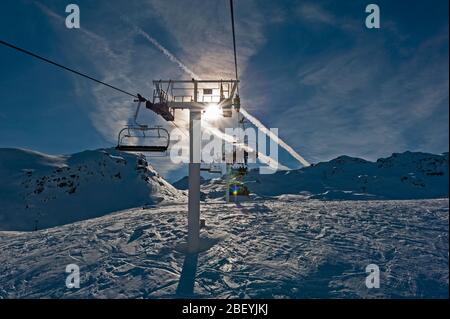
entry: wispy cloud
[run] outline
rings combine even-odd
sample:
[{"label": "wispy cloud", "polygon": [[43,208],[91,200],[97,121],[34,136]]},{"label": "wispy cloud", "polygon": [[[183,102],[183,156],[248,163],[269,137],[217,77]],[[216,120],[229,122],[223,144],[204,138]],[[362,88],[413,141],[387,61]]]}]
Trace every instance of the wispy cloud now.
[{"label": "wispy cloud", "polygon": [[[250,0],[237,2],[237,38],[240,74],[243,81],[243,104],[250,112],[265,116],[265,123],[280,128],[279,135],[309,160],[326,159],[343,153],[371,158],[414,147],[442,147],[445,137],[435,138],[436,134],[448,135],[448,127],[443,129],[442,120],[448,119],[448,110],[443,107],[448,99],[448,29],[417,45],[404,45],[411,36],[392,21],[383,20],[383,37],[362,29],[362,21],[356,21],[345,15],[340,16],[317,2],[300,2],[295,12],[279,10],[274,18],[264,6],[284,7],[281,5]],[[133,92],[151,94],[153,78],[233,78],[233,60],[228,1],[174,1],[152,0],[144,3],[140,1],[127,1],[126,21],[132,21],[136,28],[120,20],[125,4],[114,4],[115,11],[111,11],[112,3],[99,4],[96,8],[105,21],[84,20],[79,33],[71,32],[72,43],[61,37],[67,48],[68,58],[93,66],[92,71],[103,79]],[[92,89],[86,90],[86,85],[77,81],[80,92],[92,94],[96,107],[90,113],[95,127],[113,144],[118,130],[132,116],[133,106],[128,98],[116,95],[108,89],[94,85]],[[294,52],[285,59],[284,52],[277,52],[283,57],[275,61],[269,53],[263,62],[260,55],[263,50],[269,51],[277,36],[269,26],[289,20],[293,15],[305,23],[301,26],[317,37],[316,27],[338,30],[342,38],[323,39],[329,46],[320,41],[319,50],[314,46],[314,53],[307,52],[308,38],[302,38],[302,42],[285,48]],[[55,21],[55,29],[60,28],[61,35],[67,35],[63,18],[41,4],[41,10]],[[187,112],[177,112],[177,124],[186,128]],[[157,117],[144,115],[145,119],[151,123],[158,123]],[[420,137],[414,130],[420,126]]]},{"label": "wispy cloud", "polygon": [[[96,45],[101,48],[101,50],[111,58],[119,58],[114,52],[112,52],[106,40],[100,36],[95,33],[90,31],[84,27],[79,29],[82,34],[92,40],[96,41]],[[57,21],[60,26],[61,27],[65,26],[65,17],[58,14],[42,3],[38,1],[33,1],[34,4],[45,14],[49,17]]]},{"label": "wispy cloud", "polygon": [[320,26],[322,25],[336,28],[344,30],[348,32],[356,32],[360,26],[361,23],[353,19],[346,18],[342,18],[338,16],[327,10],[322,6],[316,2],[304,2],[302,1],[296,8],[295,12],[299,19],[305,22],[310,26]]},{"label": "wispy cloud", "polygon": [[151,37],[148,33],[144,31],[140,28],[134,25],[131,26],[136,30],[137,33],[141,35],[151,43],[160,51],[172,62],[176,64],[181,70],[188,74],[193,78],[200,80],[202,78],[195,73],[191,70],[174,55],[168,50],[159,43],[155,38]]},{"label": "wispy cloud", "polygon": [[300,84],[310,96],[295,107],[287,110],[281,114],[284,125],[290,123],[284,133],[291,134],[298,130],[297,123],[301,123],[301,130],[307,132],[307,139],[301,141],[301,145],[319,158],[327,158],[341,154],[365,156],[372,159],[394,152],[420,148],[420,141],[423,137],[430,142],[434,137],[412,136],[408,129],[418,128],[425,121],[430,125],[429,119],[441,116],[448,116],[448,112],[442,107],[448,103],[448,73],[441,71],[448,68],[448,58],[442,50],[446,42],[445,37],[438,36],[431,43],[423,44],[413,56],[407,59],[400,65],[393,65],[380,48],[363,43],[359,44],[350,51],[345,51],[337,54],[318,57],[317,62],[301,69],[299,73]]},{"label": "wispy cloud", "polygon": [[[233,58],[229,8],[228,1],[209,1],[196,0],[188,2],[151,1],[152,7],[178,45],[183,49],[182,57],[195,73],[204,78],[233,78]],[[266,16],[258,9],[258,1],[252,0],[236,2],[236,24],[240,71],[244,72],[248,60],[264,43],[265,39],[262,29],[267,22]]]},{"label": "wispy cloud", "polygon": [[[419,150],[438,152],[448,147],[448,125],[444,124],[448,116],[448,28],[420,42],[410,41],[413,37],[387,18],[383,20],[384,29],[378,33],[368,31],[360,21],[356,21],[344,14],[339,16],[317,2],[301,2],[295,16],[308,23],[304,25],[313,39],[319,31],[314,26],[327,26],[327,32],[337,36],[323,39],[311,55],[308,39],[304,38],[288,53],[277,53],[285,59],[275,56],[267,66],[255,65],[251,70],[256,73],[250,93],[256,114],[265,116],[270,127],[281,127],[279,134],[296,149],[303,150],[302,154],[310,161],[319,161],[345,154],[375,159],[393,152],[408,150]],[[261,105],[268,106],[262,110]]]},{"label": "wispy cloud", "polygon": [[[117,83],[120,87],[133,92],[140,88],[147,92],[152,90],[152,80],[154,76],[172,78],[183,78],[187,76],[199,79],[206,73],[209,77],[232,78],[232,66],[231,35],[225,26],[229,26],[229,12],[227,7],[221,7],[216,3],[201,3],[201,7],[208,7],[209,16],[192,20],[187,13],[191,10],[194,15],[194,6],[186,3],[170,3],[163,1],[150,1],[146,8],[155,10],[163,25],[168,20],[168,31],[183,50],[181,54],[194,66],[195,72],[164,46],[160,42],[141,27],[129,21],[139,21],[139,14],[135,17],[130,13],[121,20],[125,23],[120,30],[109,29],[107,37],[101,36],[86,27],[87,23],[83,23],[78,36],[79,41],[90,48],[87,52],[79,43],[72,53],[72,58],[75,52],[82,54],[87,61],[95,61],[96,71],[104,81],[113,84]],[[94,125],[103,135],[106,139],[114,143],[116,139],[116,135],[120,128],[127,124],[133,113],[133,106],[128,98],[115,94],[105,87],[94,85],[91,91],[92,95],[96,101],[96,108],[89,112]],[[245,36],[248,41],[240,47],[241,55],[240,66],[244,68],[246,60],[254,51],[262,37],[259,28],[263,17],[253,14],[257,21],[250,19],[244,21],[242,27],[253,31],[252,36]],[[67,32],[64,26],[65,18],[38,1],[34,2],[40,10],[54,21],[61,33]],[[186,112],[178,111],[177,116],[177,121],[180,127],[186,127],[187,123]],[[212,24],[215,9],[225,10],[220,21]],[[139,36],[149,42],[151,46],[138,45],[137,50],[135,41]],[[86,85],[77,81],[78,92],[85,92]],[[146,116],[146,120],[156,121],[150,117]],[[165,165],[164,170],[170,170],[170,166]],[[165,58],[173,65],[161,60]],[[204,32],[205,28],[212,31]],[[172,65],[178,66],[177,71]],[[95,28],[95,22],[90,24]],[[135,88],[136,82],[140,85]],[[158,163],[158,158],[153,160]]]},{"label": "wispy cloud", "polygon": [[[99,71],[103,65],[102,71],[102,80],[111,83],[120,82],[121,87],[127,87],[124,89],[131,89],[131,80],[128,76],[130,71],[126,63],[122,63],[127,59],[127,55],[114,53],[107,40],[84,27],[81,27],[78,39],[82,41],[91,48],[90,50],[82,52],[86,55],[87,60],[95,59]],[[125,125],[132,114],[130,107],[129,98],[126,98],[112,94],[109,89],[92,83],[91,91],[97,102],[96,105],[98,107],[90,112],[92,120],[95,126],[103,135],[108,141],[114,141],[116,132]],[[59,30],[66,31],[65,26],[65,18],[38,1],[33,2],[42,12],[55,21]],[[87,87],[76,78],[75,80],[77,84],[79,92],[86,92],[79,87]],[[110,72],[112,65],[116,66],[114,72]],[[73,47],[68,50],[72,51]]]},{"label": "wispy cloud", "polygon": [[317,4],[310,2],[311,3],[305,2],[307,3],[302,3],[297,7],[297,11],[298,15],[307,21],[315,23],[323,23],[331,25],[335,25],[337,21],[336,17],[323,9]]}]

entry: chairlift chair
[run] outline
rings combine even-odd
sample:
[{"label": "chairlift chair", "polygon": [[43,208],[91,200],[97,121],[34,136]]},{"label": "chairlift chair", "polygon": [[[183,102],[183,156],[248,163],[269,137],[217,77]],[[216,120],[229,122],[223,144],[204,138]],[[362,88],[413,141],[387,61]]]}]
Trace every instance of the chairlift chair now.
[{"label": "chairlift chair", "polygon": [[212,173],[222,174],[222,166],[221,168],[220,164],[211,164],[209,172]]},{"label": "chairlift chair", "polygon": [[208,163],[201,163],[200,170],[203,171],[213,174],[221,174],[222,172],[222,170],[220,164]]},{"label": "chairlift chair", "polygon": [[160,126],[151,127],[137,122],[137,118],[139,113],[141,103],[146,101],[139,95],[139,99],[137,100],[138,104],[134,117],[134,125],[128,125],[121,129],[118,135],[118,142],[116,148],[117,150],[129,152],[156,152],[163,153],[167,151],[170,143],[170,135],[168,131]]},{"label": "chairlift chair", "polygon": [[[167,130],[161,127],[136,126],[130,125],[122,129],[119,133],[118,140],[118,144],[116,147],[117,150],[131,152],[166,152],[169,146],[170,142],[170,136]],[[151,141],[155,142],[157,139],[158,143],[147,143]],[[140,144],[135,143],[139,142]]]}]

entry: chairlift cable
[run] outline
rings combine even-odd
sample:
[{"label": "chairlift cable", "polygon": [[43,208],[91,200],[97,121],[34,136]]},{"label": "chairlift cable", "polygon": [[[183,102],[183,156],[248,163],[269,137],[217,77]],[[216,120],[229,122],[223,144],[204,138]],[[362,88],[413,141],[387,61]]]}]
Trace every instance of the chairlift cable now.
[{"label": "chairlift cable", "polygon": [[[231,20],[232,30],[233,44],[234,56],[235,72],[235,76],[237,82],[239,78],[238,76],[238,72],[237,55],[236,45],[235,30],[234,15],[233,0],[230,0]],[[236,83],[237,87],[237,95],[239,95],[239,84],[238,82]]]},{"label": "chairlift cable", "polygon": [[[141,95],[131,93],[119,88],[99,80],[92,77],[88,75],[76,70],[65,66],[61,64],[41,56],[37,54],[2,40],[0,40],[0,44],[4,45],[11,48],[28,55],[58,67],[62,69],[73,73],[110,88],[127,95],[138,99],[142,99]],[[183,135],[187,136],[175,123],[171,122],[173,125],[181,131]]]},{"label": "chairlift cable", "polygon": [[56,62],[24,49],[16,46],[7,42],[0,40],[0,44],[4,45],[11,48],[33,57],[41,60],[48,63],[56,66],[65,70],[73,73],[88,79],[95,82],[103,85],[120,92],[133,97],[138,98],[139,98],[138,95],[134,94],[131,93],[104,82],[94,78],[90,76],[73,69],[65,66]]}]

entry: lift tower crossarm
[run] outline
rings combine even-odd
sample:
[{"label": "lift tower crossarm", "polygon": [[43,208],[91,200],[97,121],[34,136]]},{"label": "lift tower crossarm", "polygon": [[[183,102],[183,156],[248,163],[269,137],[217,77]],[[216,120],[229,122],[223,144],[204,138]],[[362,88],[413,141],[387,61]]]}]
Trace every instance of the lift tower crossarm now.
[{"label": "lift tower crossarm", "polygon": [[237,83],[240,81],[238,80],[222,80],[224,79],[216,80],[197,80],[194,79],[190,80],[153,80],[153,81],[154,84],[159,83],[165,84],[172,83],[195,83],[193,82],[202,83],[221,83],[219,82],[226,83]]},{"label": "lift tower crossarm", "polygon": [[[212,103],[216,102],[219,107],[231,107],[239,81],[237,80],[197,80],[194,79],[190,80],[154,80],[153,82],[155,89],[153,103],[149,103],[159,108],[164,107],[170,108],[172,111],[178,109],[200,109],[202,110]],[[217,101],[207,100],[209,101],[202,100],[204,101],[199,100],[199,92],[202,88],[201,85],[221,91],[222,86],[228,86],[228,90],[226,90],[227,96],[221,96]],[[175,91],[181,91],[186,93],[178,97],[175,92]],[[181,85],[181,87],[176,87],[176,85]],[[193,84],[190,87],[189,84]]]}]

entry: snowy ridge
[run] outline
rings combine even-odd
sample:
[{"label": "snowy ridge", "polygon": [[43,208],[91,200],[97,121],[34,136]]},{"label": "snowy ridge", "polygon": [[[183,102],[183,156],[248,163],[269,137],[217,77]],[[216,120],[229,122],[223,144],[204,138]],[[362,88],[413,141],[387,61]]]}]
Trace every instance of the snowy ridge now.
[{"label": "snowy ridge", "polygon": [[35,230],[100,216],[115,211],[145,205],[153,205],[163,201],[174,201],[184,200],[185,196],[166,181],[148,164],[144,157],[126,153],[122,153],[112,149],[104,149],[82,152],[71,155],[53,156],[27,150],[6,148],[0,150],[0,230]]},{"label": "snowy ridge", "polygon": [[[336,199],[413,199],[448,198],[449,184],[448,152],[440,155],[416,152],[407,152],[403,153],[394,153],[391,157],[378,159],[375,163],[363,159],[346,156],[341,156],[328,162],[323,162],[297,170],[281,171],[271,175],[260,175],[257,170],[252,170],[246,177],[247,184],[251,192],[259,196],[277,196],[285,194],[303,194],[306,198],[331,200]],[[224,183],[219,179],[213,179],[202,186],[202,190],[211,198],[223,196],[224,190]]]}]

